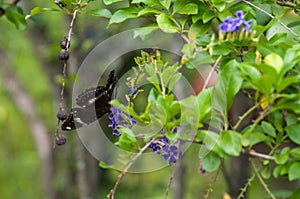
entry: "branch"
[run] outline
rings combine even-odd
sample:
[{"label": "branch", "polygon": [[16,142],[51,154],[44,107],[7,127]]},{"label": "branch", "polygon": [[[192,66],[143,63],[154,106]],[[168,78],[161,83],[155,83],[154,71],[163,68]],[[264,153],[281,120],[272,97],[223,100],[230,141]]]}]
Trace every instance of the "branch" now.
[{"label": "branch", "polygon": [[[60,97],[60,101],[59,108],[60,110],[63,106],[64,94],[65,82],[66,74],[67,64],[67,60],[65,60],[63,64],[63,72],[62,72],[63,74],[61,90]],[[73,29],[73,26],[77,15],[79,11],[79,10],[76,9],[73,14],[72,17],[71,21],[69,25],[68,38],[67,36],[66,51],[68,52],[69,50],[71,38],[72,33]],[[81,2],[80,0],[79,3]]]},{"label": "branch", "polygon": [[119,174],[118,179],[115,184],[113,188],[110,192],[109,197],[109,199],[114,199],[114,195],[122,179],[128,171],[133,164],[137,159],[137,158],[141,156],[144,151],[154,142],[158,139],[153,139],[145,145],[130,161],[124,170]]},{"label": "branch", "polygon": [[[261,8],[250,2],[245,0],[243,0],[241,1],[255,8],[263,13],[267,15],[271,18],[273,19],[276,17],[274,16]],[[293,35],[296,37],[300,38],[300,35],[299,35],[286,25],[280,20],[278,18],[278,22],[287,30]]]},{"label": "branch", "polygon": [[260,158],[268,160],[270,160],[274,161],[276,159],[272,156],[260,153],[253,151],[251,151],[243,149],[242,152],[242,153],[247,154],[251,156]]},{"label": "branch", "polygon": [[202,88],[202,90],[206,88],[207,88],[207,86],[211,78],[213,73],[216,69],[216,68],[220,61],[222,57],[221,54],[217,59],[209,73]]},{"label": "branch", "polygon": [[277,0],[276,3],[281,6],[291,7],[292,8],[296,7],[296,4],[295,4],[291,2],[281,1]]},{"label": "branch", "polygon": [[276,198],[272,193],[265,182],[264,181],[260,175],[258,170],[254,164],[253,160],[251,158],[250,161],[255,174],[258,178],[260,182],[266,191],[272,199],[276,199]]}]

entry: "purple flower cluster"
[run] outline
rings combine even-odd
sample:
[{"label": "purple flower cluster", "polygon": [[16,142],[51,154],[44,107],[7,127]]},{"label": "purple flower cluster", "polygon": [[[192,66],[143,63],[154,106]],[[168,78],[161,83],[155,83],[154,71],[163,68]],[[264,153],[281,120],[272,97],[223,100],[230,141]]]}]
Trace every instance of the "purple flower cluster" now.
[{"label": "purple flower cluster", "polygon": [[109,109],[111,110],[111,114],[109,117],[109,118],[111,122],[108,126],[112,128],[113,129],[112,134],[120,137],[121,133],[118,129],[118,127],[123,127],[132,128],[133,125],[137,123],[137,121],[132,118],[134,117],[125,113],[121,110],[113,106]]},{"label": "purple flower cluster", "polygon": [[252,20],[249,20],[247,21],[242,18],[244,18],[244,14],[243,11],[237,11],[236,14],[236,18],[233,18],[230,16],[227,17],[222,24],[221,23],[219,27],[222,33],[230,32],[236,32],[240,31],[240,27],[243,26],[244,30],[249,31],[250,31],[250,26],[252,22]]},{"label": "purple flower cluster", "polygon": [[[152,149],[153,152],[164,157],[165,161],[169,162],[169,164],[174,163],[175,163],[177,159],[181,159],[182,157],[182,153],[176,145],[172,144],[170,144],[168,138],[165,137],[161,138],[161,139],[150,144],[149,148]],[[176,134],[175,129],[177,132],[177,128],[174,129],[173,133],[175,132]],[[161,134],[165,133],[163,132],[165,131],[161,130]]]}]

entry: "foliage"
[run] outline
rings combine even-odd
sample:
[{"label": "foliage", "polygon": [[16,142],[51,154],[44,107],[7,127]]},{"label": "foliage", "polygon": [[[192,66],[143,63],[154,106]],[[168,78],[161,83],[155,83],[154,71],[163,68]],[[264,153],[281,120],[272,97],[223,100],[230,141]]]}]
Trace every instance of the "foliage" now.
[{"label": "foliage", "polygon": [[[182,47],[182,58],[180,63],[167,63],[160,51],[155,49],[153,53],[142,52],[140,57],[135,58],[136,66],[132,75],[128,80],[127,85],[132,91],[126,95],[127,104],[123,104],[116,100],[111,101],[112,106],[122,119],[112,120],[113,134],[120,137],[115,144],[122,149],[135,152],[144,152],[148,149],[161,156],[170,164],[174,164],[183,156],[182,147],[187,143],[201,144],[205,150],[199,156],[202,163],[201,168],[203,172],[212,172],[220,169],[222,161],[227,158],[239,156],[244,153],[258,158],[255,163],[251,160],[253,171],[271,198],[276,198],[266,184],[264,178],[270,178],[272,173],[274,178],[287,177],[291,181],[300,179],[300,134],[300,93],[299,89],[300,77],[300,64],[299,25],[294,23],[285,24],[280,20],[287,15],[291,15],[299,21],[299,2],[273,1],[256,0],[251,3],[247,1],[218,0],[204,1],[182,0],[138,0],[126,1],[126,6],[120,3],[125,2],[120,0],[103,1],[102,8],[89,10],[89,5],[92,1],[61,0],[56,2],[57,8],[33,8],[27,18],[43,12],[56,11],[75,16],[75,11],[109,19],[108,27],[122,23],[130,19],[147,19],[147,24],[134,30],[136,36],[146,40],[155,31],[160,30],[166,34],[178,34],[184,39],[185,43]],[[193,69],[198,67],[202,64],[212,64],[212,71],[217,71],[217,80],[214,86],[209,88],[205,86],[199,94],[182,99],[177,99],[173,93],[174,87],[183,74],[179,71],[183,68]],[[248,98],[252,100],[253,106],[240,115],[238,120],[234,124],[230,116],[230,112],[238,92],[248,93]],[[26,25],[22,11],[16,6],[4,6],[5,14],[18,28],[23,29]],[[146,107],[142,113],[137,113],[135,101],[143,91],[141,84],[145,80],[152,86],[148,95]],[[135,135],[139,134],[135,124],[149,126],[149,132],[143,132],[143,140],[136,139]],[[267,147],[266,154],[257,153],[254,148],[260,143]],[[241,125],[252,112],[256,114],[254,120],[245,127]],[[289,193],[284,197],[299,198],[299,189]],[[260,20],[258,14],[268,14],[269,18],[264,24]],[[285,30],[276,32],[274,28],[278,23],[284,26]],[[114,5],[121,5],[117,10],[109,9]],[[100,163],[102,167],[114,169],[114,167]],[[260,8],[262,4],[267,7],[270,13]],[[133,164],[134,159],[128,160],[128,165]],[[110,194],[111,199],[116,189],[117,185]],[[121,177],[128,171],[124,169],[121,173]],[[224,28],[224,26],[233,26],[234,28]]]}]

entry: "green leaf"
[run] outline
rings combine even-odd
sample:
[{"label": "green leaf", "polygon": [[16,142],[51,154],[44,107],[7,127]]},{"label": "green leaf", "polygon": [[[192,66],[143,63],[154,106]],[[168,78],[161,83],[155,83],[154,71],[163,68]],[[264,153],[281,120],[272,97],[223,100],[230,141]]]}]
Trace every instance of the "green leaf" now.
[{"label": "green leaf", "polygon": [[153,25],[146,26],[139,28],[135,29],[134,32],[134,38],[139,37],[143,40],[150,34],[154,31],[158,30],[159,29],[157,25],[153,24]]},{"label": "green leaf", "polygon": [[121,129],[117,129],[123,134],[126,134],[129,140],[133,142],[136,142],[137,141],[135,135],[131,129],[127,128],[119,128]]},{"label": "green leaf", "polygon": [[177,13],[182,14],[190,15],[194,14],[198,14],[198,5],[193,3],[187,3],[189,4],[185,4],[181,9],[177,11]]},{"label": "green leaf", "polygon": [[197,22],[199,23],[192,24],[190,27],[188,34],[189,39],[192,40],[193,40],[202,36],[206,34],[210,27],[210,26],[209,22],[208,24],[202,24],[201,22]]},{"label": "green leaf", "polygon": [[194,50],[196,46],[194,43],[187,43],[183,45],[182,50],[181,50],[183,54],[187,56],[189,58],[193,56],[194,52]]},{"label": "green leaf", "polygon": [[203,15],[203,23],[206,23],[215,17],[216,13],[215,15],[215,12],[211,11],[206,11],[208,12],[204,12]]},{"label": "green leaf", "polygon": [[233,102],[235,95],[237,94],[241,87],[242,86],[243,80],[241,77],[240,70],[239,72],[238,67],[239,63],[238,63],[234,60],[229,62],[228,62],[222,70],[220,75],[221,79],[218,79],[217,84],[223,84],[225,89],[226,97],[227,109],[225,110],[229,110]]},{"label": "green leaf", "polygon": [[211,93],[212,89],[210,87],[209,89],[205,89],[200,92],[197,97],[200,113],[200,121],[201,121],[211,112],[212,108]]},{"label": "green leaf", "polygon": [[122,0],[103,0],[104,4],[106,5],[110,5],[117,2],[124,1]]},{"label": "green leaf", "polygon": [[172,15],[173,15],[183,8],[186,4],[186,0],[176,0],[174,3],[173,7],[173,11]]},{"label": "green leaf", "polygon": [[152,13],[159,14],[162,12],[154,8],[151,7],[147,7],[143,9],[138,12],[137,16],[140,16]]},{"label": "green leaf", "polygon": [[261,171],[261,174],[263,178],[268,179],[271,177],[271,169],[269,163],[268,165],[264,165]]},{"label": "green leaf", "polygon": [[161,14],[156,18],[159,28],[163,31],[167,33],[174,33],[178,32],[178,29],[170,19],[169,16],[163,13]]},{"label": "green leaf", "polygon": [[168,89],[173,90],[174,86],[176,83],[181,77],[181,73],[178,73],[174,74],[170,80],[168,85]]},{"label": "green leaf", "polygon": [[155,7],[163,9],[161,8],[163,8],[162,5],[161,5],[159,0],[132,0],[131,3],[142,3],[148,6],[149,7]]},{"label": "green leaf", "polygon": [[258,69],[257,69],[253,66],[246,63],[241,63],[239,66],[239,68],[242,73],[243,78],[251,82],[258,82],[261,77],[261,74]]},{"label": "green leaf", "polygon": [[205,64],[212,63],[213,61],[213,60],[209,54],[208,52],[204,51],[199,51],[201,52],[197,52],[196,56],[193,58],[189,59],[187,65],[186,63],[186,67],[190,69],[199,67],[201,64]]},{"label": "green leaf", "polygon": [[294,162],[290,167],[288,173],[288,177],[290,181],[295,180],[300,178],[300,162]]},{"label": "green leaf", "polygon": [[137,18],[137,14],[136,14],[138,11],[138,9],[136,8],[131,7],[131,8],[124,9],[116,11],[112,16],[109,22],[109,26],[114,23],[120,23],[128,19],[135,18]]},{"label": "green leaf", "polygon": [[188,125],[197,126],[199,121],[199,111],[196,109],[194,108],[198,106],[198,104],[197,100],[195,96],[190,96],[186,98],[185,98],[180,101],[181,115],[181,124],[184,125]]},{"label": "green leaf", "polygon": [[287,164],[283,165],[280,165],[276,166],[274,170],[273,171],[273,175],[276,179],[277,178],[280,176],[286,175],[288,173],[289,165],[285,165]]},{"label": "green leaf", "polygon": [[59,9],[47,8],[36,7],[31,10],[29,15],[26,15],[25,19],[29,19],[31,16],[45,12],[52,11],[60,11]]},{"label": "green leaf", "polygon": [[102,161],[100,161],[99,164],[100,167],[106,169],[111,169],[116,171],[120,171],[118,169],[113,166],[109,165],[108,165]]},{"label": "green leaf", "polygon": [[293,148],[290,152],[290,153],[293,157],[298,158],[300,159],[300,147],[296,147],[298,148]]},{"label": "green leaf", "polygon": [[281,150],[280,154],[276,154],[274,155],[275,161],[276,163],[281,165],[285,164],[288,160],[289,158],[290,148],[287,147],[285,148],[282,150]]},{"label": "green leaf", "polygon": [[256,144],[257,144],[266,140],[266,136],[263,134],[259,132],[246,132],[242,137],[241,141],[242,145],[246,147],[250,146],[251,147]]},{"label": "green leaf", "polygon": [[102,17],[109,18],[113,15],[111,13],[108,9],[104,9],[100,8],[101,9],[90,10],[86,12],[86,14],[90,14],[90,15]]},{"label": "green leaf", "polygon": [[23,10],[20,7],[16,6],[10,6],[5,9],[5,14],[8,20],[15,24],[16,28],[21,30],[25,30],[23,29],[27,28],[27,23],[23,14]]},{"label": "green leaf", "polygon": [[212,172],[216,170],[220,167],[221,163],[221,159],[220,158],[217,154],[213,152],[209,152],[203,159],[203,169],[208,172]]},{"label": "green leaf", "polygon": [[287,87],[293,83],[297,80],[297,76],[290,76],[279,80],[277,84],[276,89],[278,93],[282,91]]},{"label": "green leaf", "polygon": [[287,126],[285,129],[285,130],[287,133],[289,137],[294,143],[299,144],[300,144],[300,124],[294,124]]},{"label": "green leaf", "polygon": [[241,135],[237,132],[229,130],[225,130],[221,132],[220,139],[220,145],[222,148],[228,155],[237,156],[239,155],[242,148],[241,143]]},{"label": "green leaf", "polygon": [[160,0],[160,4],[163,5],[166,10],[169,10],[171,4],[171,0]]},{"label": "green leaf", "polygon": [[271,136],[275,138],[276,137],[276,133],[274,128],[270,123],[263,121],[261,125],[263,130],[264,130],[264,132]]},{"label": "green leaf", "polygon": [[272,53],[268,55],[264,58],[264,62],[268,65],[274,68],[277,72],[278,73],[280,72],[283,67],[283,61],[281,57],[278,54]]},{"label": "green leaf", "polygon": [[298,118],[295,114],[291,113],[290,113],[285,117],[286,123],[287,126],[298,123]]},{"label": "green leaf", "polygon": [[127,132],[129,131],[123,131],[123,128],[119,128],[121,129],[117,129],[122,132],[121,136],[119,136],[119,140],[115,143],[115,145],[120,147],[120,148],[125,150],[127,151],[131,151],[135,148],[136,142],[136,141],[135,137],[129,136],[128,136]]}]

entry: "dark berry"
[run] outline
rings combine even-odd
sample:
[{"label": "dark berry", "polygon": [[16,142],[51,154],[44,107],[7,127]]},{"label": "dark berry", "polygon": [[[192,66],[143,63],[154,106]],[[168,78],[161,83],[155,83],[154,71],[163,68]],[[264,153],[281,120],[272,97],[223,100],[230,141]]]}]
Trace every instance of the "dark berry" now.
[{"label": "dark berry", "polygon": [[61,121],[65,120],[67,117],[68,116],[66,110],[65,112],[64,108],[61,107],[58,111],[56,117],[57,115],[57,118]]},{"label": "dark berry", "polygon": [[55,137],[55,141],[56,145],[64,145],[67,141],[65,137],[65,136],[60,133],[58,134],[56,134]]},{"label": "dark berry", "polygon": [[69,57],[69,54],[67,50],[63,49],[59,52],[58,57],[59,59],[63,61],[67,61]]},{"label": "dark berry", "polygon": [[[63,40],[61,40],[60,45],[61,49],[66,49],[70,47],[70,43],[67,42],[69,41],[68,40],[65,36]],[[66,45],[68,44],[68,46]]]}]

